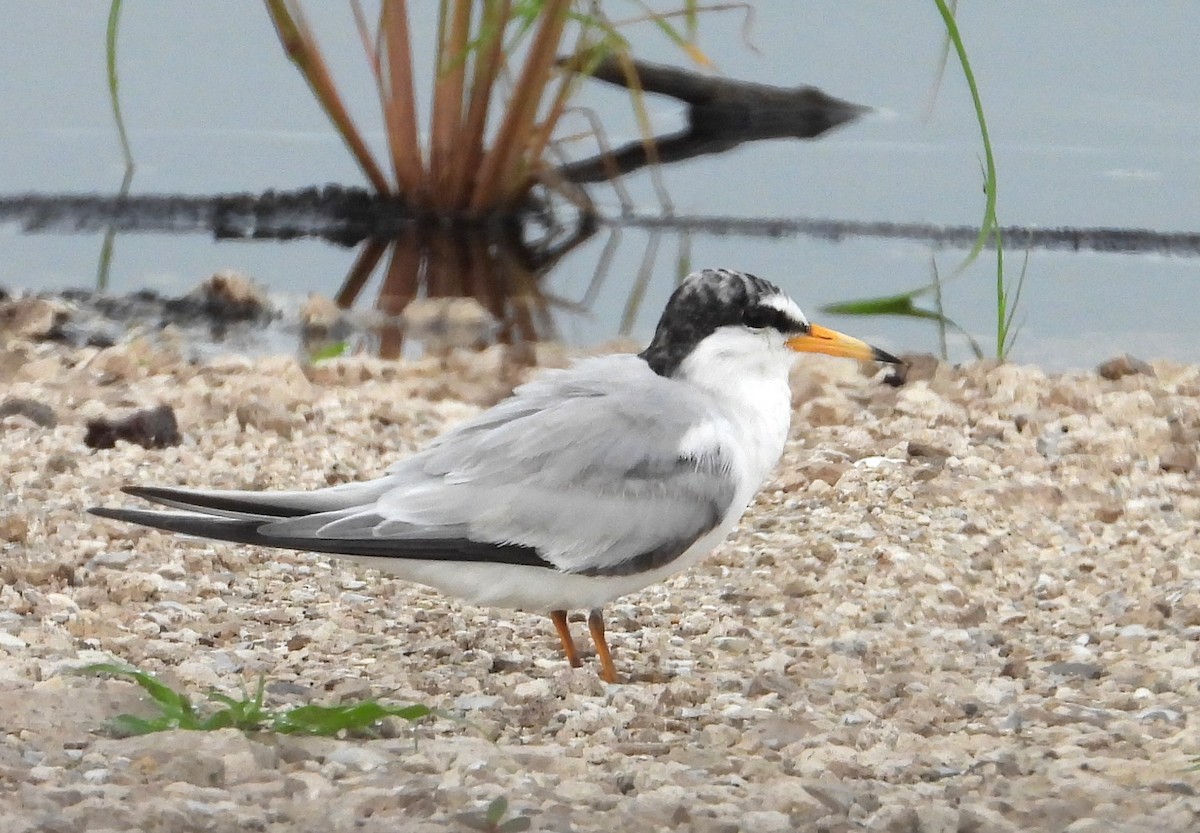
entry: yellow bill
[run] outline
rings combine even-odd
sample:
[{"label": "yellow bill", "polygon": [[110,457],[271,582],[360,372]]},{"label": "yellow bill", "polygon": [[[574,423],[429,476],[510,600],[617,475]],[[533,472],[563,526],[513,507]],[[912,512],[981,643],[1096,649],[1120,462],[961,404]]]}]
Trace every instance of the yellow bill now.
[{"label": "yellow bill", "polygon": [[856,359],[862,361],[873,361],[900,364],[901,360],[892,355],[861,340],[821,326],[812,324],[807,333],[790,337],[786,343],[789,348],[798,352],[818,353],[832,356]]}]

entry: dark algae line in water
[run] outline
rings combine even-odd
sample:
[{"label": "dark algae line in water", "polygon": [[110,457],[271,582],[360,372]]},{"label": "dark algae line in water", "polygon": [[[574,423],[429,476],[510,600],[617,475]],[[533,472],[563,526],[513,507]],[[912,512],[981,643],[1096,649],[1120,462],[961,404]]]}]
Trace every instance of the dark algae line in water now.
[{"label": "dark algae line in water", "polygon": [[[221,239],[287,239],[314,237],[351,246],[367,239],[390,239],[422,224],[485,230],[522,222],[522,214],[481,216],[429,214],[395,197],[380,197],[364,189],[329,186],[321,188],[210,196],[178,195],[102,195],[30,194],[0,197],[0,223],[14,223],[28,233],[100,233],[112,227],[121,232],[210,233]],[[979,233],[977,226],[842,220],[833,218],[756,218],[646,214],[636,213],[612,217],[596,216],[596,224],[708,234],[759,237],[803,236],[834,241],[857,237],[907,240],[944,247],[971,247]],[[1184,257],[1200,256],[1200,232],[1103,227],[1053,227],[1005,226],[1000,230],[1008,248],[1173,255]]]}]

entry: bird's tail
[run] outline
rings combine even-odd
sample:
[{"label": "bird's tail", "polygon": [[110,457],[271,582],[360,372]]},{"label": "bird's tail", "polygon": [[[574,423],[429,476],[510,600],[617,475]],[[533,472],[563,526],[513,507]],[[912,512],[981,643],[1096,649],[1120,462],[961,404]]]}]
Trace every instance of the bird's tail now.
[{"label": "bird's tail", "polygon": [[[232,542],[328,554],[338,556],[470,562],[488,561],[544,567],[554,566],[540,557],[534,549],[517,544],[481,542],[459,534],[457,528],[437,529],[413,527],[407,535],[390,537],[374,535],[373,528],[383,519],[374,512],[371,504],[396,484],[394,476],[307,492],[259,492],[181,489],[158,487],[124,487],[123,492],[177,510],[169,511],[100,507],[88,509],[92,515],[186,535]],[[358,521],[349,525],[336,525],[339,520]]]},{"label": "bird's tail", "polygon": [[388,488],[387,478],[380,479],[312,491],[264,492],[225,490],[199,490],[158,487],[128,486],[121,490],[127,494],[181,511],[165,511],[123,508],[95,507],[88,510],[92,515],[176,533],[225,541],[335,554],[378,555],[371,541],[357,542],[306,535],[294,536],[264,534],[263,528],[285,519],[310,518],[331,521],[360,510],[373,501]]},{"label": "bird's tail", "polygon": [[373,502],[391,486],[391,480],[387,477],[347,484],[310,491],[281,491],[269,492],[226,490],[207,490],[158,487],[129,486],[122,489],[124,493],[161,505],[217,517],[266,521],[351,509]]}]

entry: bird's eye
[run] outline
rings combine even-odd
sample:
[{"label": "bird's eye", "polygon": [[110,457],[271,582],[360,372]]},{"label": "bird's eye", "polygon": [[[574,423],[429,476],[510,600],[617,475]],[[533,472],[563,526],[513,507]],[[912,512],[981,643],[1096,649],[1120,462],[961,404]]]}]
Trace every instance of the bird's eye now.
[{"label": "bird's eye", "polygon": [[777,314],[774,310],[770,310],[762,307],[750,307],[743,314],[743,324],[747,327],[754,329],[762,329],[773,325],[775,321]]}]

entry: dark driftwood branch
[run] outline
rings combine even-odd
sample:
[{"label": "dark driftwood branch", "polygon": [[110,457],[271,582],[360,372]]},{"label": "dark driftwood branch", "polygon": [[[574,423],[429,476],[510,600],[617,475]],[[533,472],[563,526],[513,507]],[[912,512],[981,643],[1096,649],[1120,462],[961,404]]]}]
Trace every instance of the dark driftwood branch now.
[{"label": "dark driftwood branch", "polygon": [[[813,138],[866,112],[868,108],[830,96],[815,87],[784,88],[706,75],[674,67],[636,61],[634,65],[642,88],[647,92],[671,96],[688,104],[688,129],[654,139],[658,160],[664,164],[728,150],[744,142],[780,138],[806,139]],[[644,142],[637,141],[620,148],[609,155],[603,154],[563,166],[559,173],[576,183],[606,180],[613,169],[625,174],[649,164]],[[596,79],[626,87],[627,80],[619,63],[609,57],[591,73]]]}]

